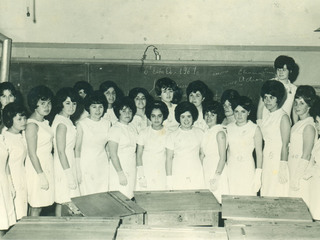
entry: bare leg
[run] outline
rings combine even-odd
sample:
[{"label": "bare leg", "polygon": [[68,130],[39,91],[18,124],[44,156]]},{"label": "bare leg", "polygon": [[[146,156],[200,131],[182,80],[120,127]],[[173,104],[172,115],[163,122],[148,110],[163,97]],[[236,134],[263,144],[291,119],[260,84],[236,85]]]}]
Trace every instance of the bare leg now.
[{"label": "bare leg", "polygon": [[55,215],[57,217],[61,217],[62,207],[62,205],[57,203],[56,202]]},{"label": "bare leg", "polygon": [[6,231],[7,230],[0,230],[0,238],[1,240],[4,235],[5,235]]},{"label": "bare leg", "polygon": [[30,216],[40,216],[40,214],[42,210],[42,208],[40,207],[30,207]]}]

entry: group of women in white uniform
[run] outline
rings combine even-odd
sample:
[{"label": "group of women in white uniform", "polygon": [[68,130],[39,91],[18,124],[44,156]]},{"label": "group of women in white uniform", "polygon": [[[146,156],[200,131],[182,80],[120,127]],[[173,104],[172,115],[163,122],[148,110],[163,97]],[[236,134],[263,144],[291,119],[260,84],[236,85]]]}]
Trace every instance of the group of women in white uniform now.
[{"label": "group of women in white uniform", "polygon": [[[108,81],[101,84],[99,90],[94,91],[87,82],[79,82],[72,88],[62,88],[54,96],[51,90],[44,86],[37,86],[29,91],[27,98],[31,114],[27,121],[27,113],[20,102],[12,85],[4,82],[0,88],[0,98],[2,106],[2,119],[5,126],[2,130],[0,145],[1,164],[0,169],[1,186],[0,199],[0,230],[4,231],[22,217],[28,214],[34,216],[40,215],[42,208],[56,203],[56,216],[61,215],[61,204],[71,201],[72,197],[115,190],[134,200],[134,190],[163,190],[210,189],[220,203],[222,194],[245,195],[255,195],[261,190],[261,196],[289,196],[302,197],[309,207],[314,219],[320,220],[319,192],[320,174],[319,165],[320,157],[318,136],[320,115],[320,102],[312,86],[294,86],[290,78],[296,67],[294,60],[286,56],[280,56],[275,60],[276,78],[264,82],[260,94],[261,98],[257,113],[257,124],[250,120],[254,105],[248,97],[239,95],[237,91],[229,89],[222,94],[221,102],[213,101],[210,89],[200,80],[191,82],[186,89],[187,101],[178,103],[181,98],[181,91],[171,78],[161,78],[156,82],[155,91],[159,101],[152,98],[146,89],[139,87],[132,89],[126,98],[114,82]],[[47,119],[49,115],[52,119],[51,127]],[[80,118],[74,117],[81,112]]]}]

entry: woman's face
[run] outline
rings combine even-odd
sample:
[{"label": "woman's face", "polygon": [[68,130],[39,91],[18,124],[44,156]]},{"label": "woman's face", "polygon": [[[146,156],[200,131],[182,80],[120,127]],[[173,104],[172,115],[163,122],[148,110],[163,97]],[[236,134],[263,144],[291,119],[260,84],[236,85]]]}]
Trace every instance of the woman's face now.
[{"label": "woman's face", "polygon": [[4,90],[2,95],[0,96],[0,100],[2,108],[3,109],[6,105],[15,101],[15,97],[12,94],[10,90],[6,89],[7,90]]},{"label": "woman's face", "polygon": [[225,116],[228,117],[232,116],[234,113],[232,109],[231,104],[228,100],[226,100],[223,105]]},{"label": "woman's face", "polygon": [[191,128],[193,124],[193,119],[192,114],[188,111],[185,112],[180,115],[180,125],[181,129],[186,130],[192,129]]},{"label": "woman's face", "polygon": [[280,80],[288,80],[289,76],[289,69],[288,71],[287,66],[286,64],[282,67],[284,68],[277,68],[276,71],[276,75],[279,81]]},{"label": "woman's face", "polygon": [[19,112],[13,119],[13,124],[11,128],[14,132],[18,133],[24,130],[25,130],[26,126],[27,119],[26,116],[21,116],[21,115]]},{"label": "woman's face", "polygon": [[62,114],[67,117],[72,115],[74,114],[76,110],[77,104],[76,102],[72,102],[71,98],[69,97],[67,97],[65,101],[61,104],[63,104]]},{"label": "woman's face", "polygon": [[104,112],[104,108],[103,104],[97,103],[95,104],[91,104],[89,108],[89,111],[90,119],[97,121],[99,121],[101,118]]},{"label": "woman's face", "polygon": [[173,88],[161,88],[161,94],[160,96],[162,101],[166,103],[171,103],[173,99],[173,95],[174,93],[172,89]]},{"label": "woman's face", "polygon": [[114,88],[112,87],[111,87],[107,89],[108,90],[104,92],[104,94],[108,103],[108,104],[112,105],[115,102],[116,98],[116,92]]},{"label": "woman's face", "polygon": [[87,94],[86,94],[84,89],[80,89],[82,90],[79,90],[78,94],[83,100],[85,98]]},{"label": "woman's face", "polygon": [[124,107],[124,108],[120,110],[120,114],[119,119],[120,122],[125,124],[129,124],[129,123],[132,119],[133,115],[132,110],[128,107]]},{"label": "woman's face", "polygon": [[210,129],[213,126],[215,126],[217,122],[217,114],[214,113],[210,111],[206,112],[204,116],[204,121],[205,119],[206,123]]},{"label": "woman's face", "polygon": [[243,108],[242,106],[238,105],[234,110],[234,115],[236,122],[237,125],[239,126],[243,125],[247,123],[247,119],[250,113],[250,112]]},{"label": "woman's face", "polygon": [[319,136],[320,134],[320,116],[316,116],[315,122],[315,126],[317,130]]},{"label": "woman's face", "polygon": [[310,107],[308,105],[304,100],[303,98],[299,97],[300,98],[295,98],[294,101],[293,108],[295,112],[296,112],[298,116],[308,115]]},{"label": "woman's face", "polygon": [[136,97],[134,98],[135,104],[138,110],[139,109],[145,109],[146,105],[146,98],[144,94],[142,93],[138,93]]},{"label": "woman's face", "polygon": [[158,130],[162,128],[163,119],[163,115],[160,109],[153,109],[151,113],[150,118],[152,126],[153,129]]},{"label": "woman's face", "polygon": [[49,100],[39,100],[37,104],[37,108],[35,110],[39,115],[43,116],[43,117],[48,115],[51,111],[52,107],[51,99]]},{"label": "woman's face", "polygon": [[273,112],[278,109],[277,97],[275,97],[269,94],[265,94],[263,98],[263,101],[266,108],[271,112]]},{"label": "woman's face", "polygon": [[194,104],[197,108],[201,106],[203,101],[204,101],[204,98],[200,91],[195,91],[197,92],[191,92],[189,95],[189,102]]}]

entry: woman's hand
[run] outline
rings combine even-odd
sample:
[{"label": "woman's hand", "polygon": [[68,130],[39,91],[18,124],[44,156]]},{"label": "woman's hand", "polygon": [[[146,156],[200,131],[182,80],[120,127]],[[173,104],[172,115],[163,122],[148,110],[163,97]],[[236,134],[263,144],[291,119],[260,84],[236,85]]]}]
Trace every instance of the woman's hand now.
[{"label": "woman's hand", "polygon": [[48,190],[49,188],[49,183],[46,176],[44,172],[40,173],[38,175],[40,183],[41,189],[44,190]]},{"label": "woman's hand", "polygon": [[77,188],[77,184],[76,183],[71,169],[69,168],[67,169],[65,169],[64,172],[65,173],[68,184],[68,186],[71,190],[75,190]]},{"label": "woman's hand", "polygon": [[123,186],[126,186],[128,183],[127,178],[123,171],[118,171],[120,172],[117,172],[119,180],[119,184]]}]

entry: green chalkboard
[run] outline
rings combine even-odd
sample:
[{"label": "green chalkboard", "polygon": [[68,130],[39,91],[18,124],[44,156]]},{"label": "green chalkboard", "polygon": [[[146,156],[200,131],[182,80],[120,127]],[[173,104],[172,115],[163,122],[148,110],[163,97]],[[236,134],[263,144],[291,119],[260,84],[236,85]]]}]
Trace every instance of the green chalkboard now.
[{"label": "green chalkboard", "polygon": [[[214,93],[214,99],[219,100],[223,91],[231,88],[239,91],[240,95],[245,95],[251,97],[256,102],[258,101],[260,89],[264,81],[274,77],[274,72],[272,64],[236,64],[205,64],[202,62],[197,64],[196,62],[180,64],[181,63],[164,63],[158,62],[149,64],[145,64],[143,70],[140,63],[93,63],[89,62],[77,63],[59,63],[47,62],[43,63],[35,62],[12,62],[10,69],[10,79],[24,95],[33,87],[39,84],[43,84],[49,86],[55,93],[60,87],[73,86],[76,81],[88,81],[96,90],[103,81],[110,80],[116,82],[126,95],[132,87],[144,87],[155,97],[154,87],[156,80],[163,77],[169,77],[177,82],[177,83],[184,91],[184,95],[187,86],[191,81],[198,80],[204,81]],[[183,99],[187,99],[185,95]]]}]

